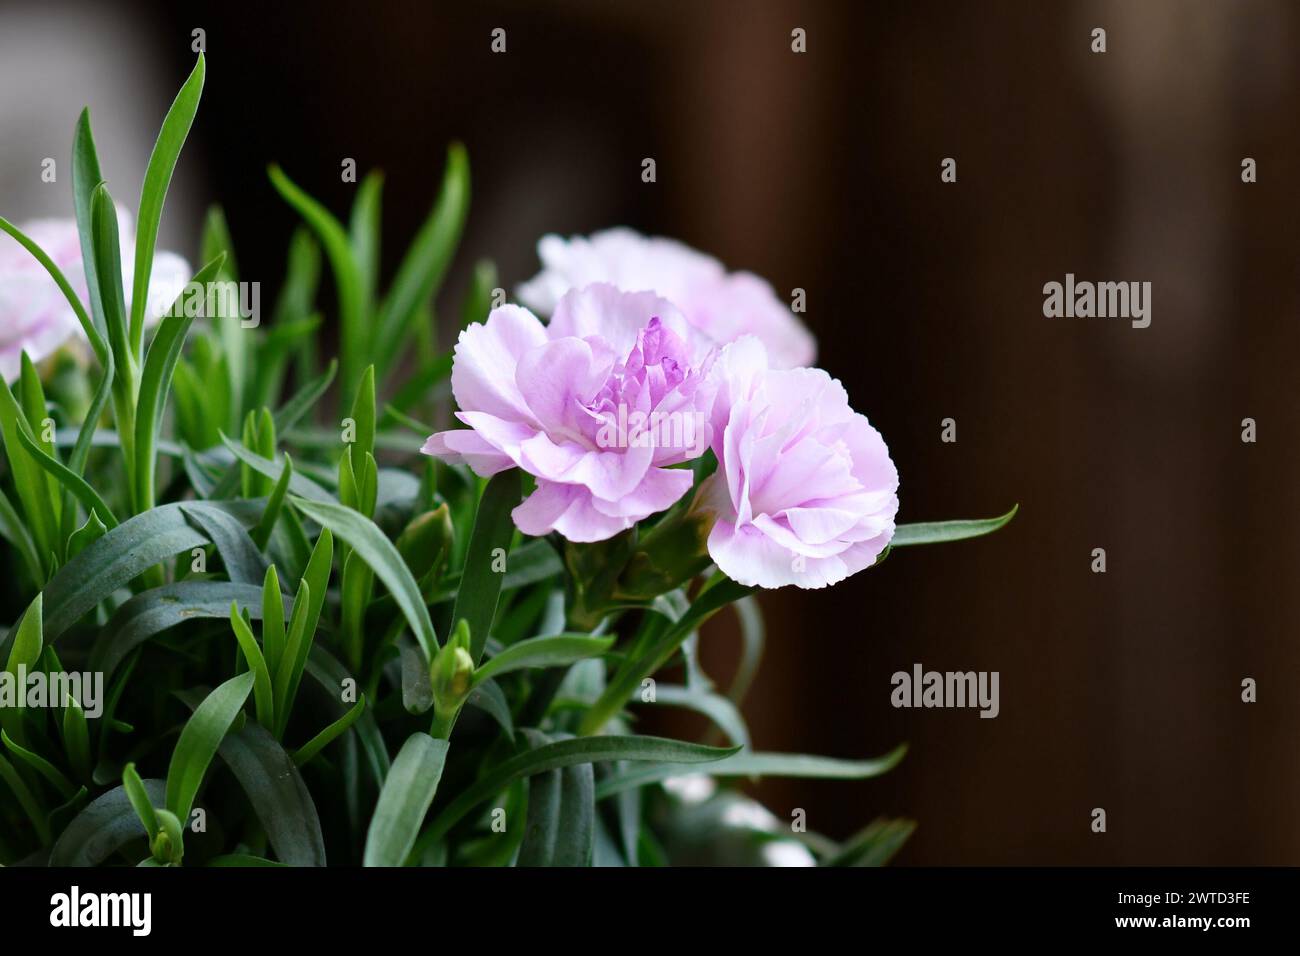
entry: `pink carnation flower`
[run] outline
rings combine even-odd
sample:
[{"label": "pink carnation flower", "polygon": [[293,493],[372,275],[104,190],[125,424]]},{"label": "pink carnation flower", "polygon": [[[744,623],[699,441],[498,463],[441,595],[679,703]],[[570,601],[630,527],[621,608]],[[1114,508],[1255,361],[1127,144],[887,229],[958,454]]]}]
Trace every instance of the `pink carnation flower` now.
[{"label": "pink carnation flower", "polygon": [[708,552],[720,570],[744,585],[772,588],[793,584],[806,589],[831,585],[873,564],[894,535],[899,477],[882,438],[863,415],[853,412],[842,385],[821,369],[769,370],[761,343],[750,336],[724,348],[713,369],[718,385],[712,420],[717,471],[702,485],[697,505],[718,515],[707,542]]},{"label": "pink carnation flower", "polygon": [[432,435],[421,450],[452,463],[466,463],[483,478],[516,465],[536,477],[536,490],[512,512],[515,523],[526,534],[537,536],[557,531],[570,541],[602,541],[676,502],[693,484],[692,470],[667,467],[695,458],[708,447],[711,388],[708,372],[714,353],[713,344],[697,333],[672,304],[648,292],[626,293],[606,283],[568,292],[558,302],[548,327],[526,309],[510,304],[493,310],[484,324],[474,324],[461,333],[454,356],[451,386],[460,409],[456,417],[471,427]]},{"label": "pink carnation flower", "polygon": [[[43,267],[26,249],[6,234],[0,233],[0,372],[9,383],[18,377],[24,350],[33,362],[40,362],[70,339],[85,335],[65,296]],[[88,294],[76,221],[42,219],[22,224],[19,228],[39,246],[60,269],[89,313]],[[159,250],[154,257],[146,315],[155,320],[164,314],[192,276],[189,265],[181,256]],[[123,287],[129,308],[134,271],[134,236],[129,217],[119,211],[120,242],[123,255]]]},{"label": "pink carnation flower", "polygon": [[749,333],[762,340],[774,367],[791,368],[812,365],[816,357],[816,340],[766,281],[748,272],[728,273],[720,262],[671,239],[647,237],[624,227],[566,240],[554,234],[541,238],[537,248],[543,271],[517,289],[520,302],[542,314],[550,314],[566,291],[603,281],[627,291],[651,291],[677,305],[689,322],[718,343],[725,344]]}]

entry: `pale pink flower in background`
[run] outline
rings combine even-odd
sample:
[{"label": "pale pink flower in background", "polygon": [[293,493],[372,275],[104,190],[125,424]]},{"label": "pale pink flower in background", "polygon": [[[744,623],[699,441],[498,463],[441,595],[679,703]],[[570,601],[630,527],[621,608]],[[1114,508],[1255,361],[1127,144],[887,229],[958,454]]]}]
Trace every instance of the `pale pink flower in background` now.
[{"label": "pale pink flower in background", "polygon": [[473,324],[461,333],[454,355],[451,385],[460,410],[456,416],[469,427],[431,435],[421,451],[450,462],[467,464],[483,478],[516,465],[537,478],[536,490],[512,512],[517,528],[536,537],[556,530],[570,541],[601,541],[672,505],[692,487],[692,470],[668,467],[702,454],[709,443],[665,440],[665,433],[652,428],[619,427],[655,415],[668,422],[696,422],[707,430],[712,394],[708,372],[715,351],[714,344],[695,330],[671,303],[648,292],[624,292],[608,284],[593,284],[561,296],[548,326],[527,309],[509,304],[493,310],[484,324]]},{"label": "pale pink flower in background", "polygon": [[625,291],[651,291],[675,304],[691,324],[722,345],[750,333],[763,341],[773,367],[790,368],[812,365],[816,357],[816,341],[810,332],[766,281],[748,272],[728,273],[722,263],[675,240],[644,236],[628,228],[614,228],[583,237],[544,236],[537,245],[542,271],[517,289],[519,301],[540,314],[549,315],[566,292],[593,283],[608,282]]},{"label": "pale pink flower in background", "polygon": [[[9,383],[18,377],[24,350],[33,362],[40,362],[70,340],[84,340],[84,333],[69,302],[41,264],[12,237],[0,233],[0,372]],[[91,313],[77,226],[74,220],[41,219],[22,224],[18,227],[42,249],[63,273],[85,308]],[[181,256],[160,250],[155,252],[146,314],[151,320],[163,316],[192,275],[189,265]],[[123,289],[129,308],[134,271],[134,235],[130,217],[119,211],[119,233],[123,259]]]},{"label": "pale pink flower in background", "polygon": [[702,486],[695,506],[718,516],[707,540],[708,552],[720,570],[744,585],[772,588],[793,584],[806,589],[832,585],[873,564],[893,536],[898,505],[898,474],[882,438],[864,416],[851,410],[843,385],[821,369],[769,369],[761,342],[748,336],[724,348],[710,373],[718,385],[711,426],[718,469]]}]

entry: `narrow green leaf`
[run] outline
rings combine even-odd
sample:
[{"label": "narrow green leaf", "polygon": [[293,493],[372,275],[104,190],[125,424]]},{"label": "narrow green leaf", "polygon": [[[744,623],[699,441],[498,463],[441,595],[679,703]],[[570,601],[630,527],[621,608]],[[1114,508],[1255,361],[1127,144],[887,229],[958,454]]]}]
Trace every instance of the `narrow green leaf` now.
[{"label": "narrow green leaf", "polygon": [[583,717],[579,732],[587,736],[596,733],[615,715],[619,712],[645,677],[654,672],[668,660],[686,637],[722,608],[752,593],[754,589],[739,584],[724,577],[717,577],[701,591],[687,613],[669,627],[647,647],[626,661],[610,681],[604,692]]},{"label": "narrow green leaf", "polygon": [[68,760],[77,779],[89,782],[93,769],[91,760],[88,723],[83,709],[77,700],[69,694],[64,703],[63,718],[61,724],[61,734]]},{"label": "narrow green leaf", "polygon": [[[284,460],[272,461],[253,452],[243,445],[230,439],[222,433],[219,438],[239,461],[254,471],[274,481],[278,481],[285,467]],[[294,474],[290,476],[289,487],[293,494],[316,501],[331,503],[335,500],[330,493],[306,477],[298,474]]]},{"label": "narrow green leaf", "polygon": [[128,600],[119,608],[93,646],[89,663],[91,670],[102,672],[106,683],[111,681],[121,663],[134,650],[146,641],[175,627],[199,619],[227,619],[231,603],[236,602],[248,611],[253,619],[263,618],[262,589],[252,585],[202,580],[177,582],[141,592]]},{"label": "narrow green leaf", "polygon": [[118,520],[112,511],[99,495],[83,478],[43,450],[30,435],[27,430],[20,427],[15,433],[19,444],[34,463],[49,474],[74,496],[86,508],[88,513],[97,514],[108,529],[118,526]]},{"label": "narrow green leaf", "polygon": [[148,289],[152,271],[154,253],[164,202],[180,152],[191,128],[202,92],[205,74],[204,54],[200,53],[192,72],[179,91],[164,120],[145,172],[138,214],[134,277],[130,326],[133,354],[139,354],[142,345]]},{"label": "narrow green leaf", "polygon": [[364,711],[366,706],[366,698],[363,693],[359,700],[342,716],[321,731],[307,743],[293,753],[294,763],[301,768],[326,746],[346,731]]},{"label": "narrow green leaf", "polygon": [[209,765],[252,689],[255,678],[253,673],[247,672],[226,681],[210,693],[198,707],[182,730],[174,749],[167,776],[166,807],[182,821],[187,821],[195,798]]},{"label": "narrow green leaf", "polygon": [[367,355],[371,331],[366,324],[364,291],[361,276],[346,231],[334,216],[290,180],[277,165],[272,165],[268,171],[272,184],[284,199],[299,213],[320,239],[334,275],[339,305],[340,341],[339,345],[343,407],[348,407],[356,388]]},{"label": "narrow green leaf", "polygon": [[80,299],[60,269],[38,245],[13,224],[0,216],[0,229],[6,232],[24,247],[34,257],[53,279],[75,314],[102,365],[108,361],[107,344],[82,304]]},{"label": "narrow green leaf", "polygon": [[38,754],[16,743],[6,731],[0,729],[0,742],[19,760],[32,768],[42,777],[51,784],[64,800],[72,799],[76,789],[63,773]]},{"label": "narrow green leaf", "polygon": [[151,842],[161,829],[155,806],[155,799],[159,804],[163,801],[148,791],[144,783],[137,773],[134,763],[128,763],[123,770],[122,779],[122,789]]},{"label": "narrow green leaf", "polygon": [[503,580],[499,557],[508,551],[515,530],[511,512],[520,502],[522,485],[519,470],[513,468],[493,476],[488,482],[479,501],[459,588],[451,617],[452,621],[467,620],[472,638],[471,655],[476,662],[481,658],[494,618]]},{"label": "narrow green leaf", "polygon": [[392,766],[380,794],[367,834],[364,853],[364,866],[402,866],[416,841],[420,827],[435,795],[445,762],[449,745],[446,740],[436,739],[422,732],[416,732],[407,739]]},{"label": "narrow green leaf", "polygon": [[54,519],[55,511],[46,474],[25,449],[20,436],[31,439],[30,425],[23,410],[6,383],[0,382],[0,438],[3,442],[20,502],[37,551],[42,557],[43,566],[47,555],[58,550],[57,527]]},{"label": "narrow green leaf", "polygon": [[234,583],[261,584],[266,574],[267,562],[241,523],[231,516],[229,512],[209,502],[187,502],[182,505],[183,514],[194,521],[216,548],[220,555],[229,579]]},{"label": "narrow green leaf", "polygon": [[293,497],[293,504],[301,512],[346,542],[366,563],[388,590],[401,610],[428,659],[432,660],[439,646],[438,640],[418,585],[395,547],[375,524],[363,516],[343,506]]},{"label": "narrow green leaf", "polygon": [[[70,822],[52,847],[49,864],[54,867],[76,867],[95,866],[107,860],[130,841],[150,837],[139,818],[125,787],[118,786],[95,799]],[[151,808],[164,802],[166,785],[163,780],[147,779],[141,782],[142,806]]]},{"label": "narrow green leaf", "polygon": [[294,428],[324,394],[328,389],[334,378],[338,367],[337,360],[331,359],[329,365],[323,374],[309,382],[291,397],[274,415],[274,420],[277,431],[281,434],[285,434]]},{"label": "narrow green leaf", "polygon": [[894,819],[879,818],[852,837],[833,856],[821,862],[821,866],[850,867],[877,867],[885,865],[898,851],[916,829],[916,821],[903,818]]},{"label": "narrow green leaf", "polygon": [[263,614],[263,645],[266,657],[266,663],[271,675],[278,671],[283,656],[285,641],[284,609],[276,567],[272,564],[267,570],[263,586],[262,602]]},{"label": "narrow green leaf", "polygon": [[[30,671],[35,668],[43,653],[43,613],[44,595],[39,591],[13,629],[13,638],[4,669],[12,678],[16,686],[24,686],[18,679],[20,668]],[[23,707],[0,707],[0,727],[20,742],[27,742],[23,730]],[[19,704],[25,701],[24,695],[19,694]]]},{"label": "narrow green leaf", "polygon": [[[86,277],[91,307],[91,318],[98,335],[90,338],[92,343],[98,341],[97,354],[101,347],[107,349],[107,328],[99,281],[93,234],[93,192],[103,179],[101,174],[90,123],[89,108],[80,113],[74,136],[72,162],[72,174],[75,216],[78,228],[84,273]],[[101,354],[101,365],[107,364]]]},{"label": "narrow green leaf", "polygon": [[661,684],[656,685],[655,704],[682,708],[699,713],[709,718],[727,737],[733,744],[747,748],[750,743],[747,727],[740,712],[732,701],[720,695],[679,686]]},{"label": "narrow green leaf", "polygon": [[665,761],[691,766],[708,766],[710,761],[720,761],[736,753],[738,748],[716,748],[658,737],[609,735],[561,740],[528,750],[493,767],[466,788],[445,808],[439,813],[421,839],[421,844],[435,842],[445,836],[452,826],[477,805],[498,793],[514,780],[550,770],[579,764],[609,761]]},{"label": "narrow green leaf", "polygon": [[[593,766],[588,763],[552,770],[533,776],[529,781],[528,804],[525,833],[516,865],[527,867],[591,866],[594,845],[596,823]],[[535,731],[528,731],[535,746],[549,742],[545,736]]]},{"label": "narrow green leaf", "polygon": [[614,639],[578,634],[563,634],[528,639],[509,646],[476,669],[473,679],[474,685],[519,669],[567,666],[579,660],[600,656],[612,646]]},{"label": "narrow green leaf", "polygon": [[36,798],[19,773],[4,757],[0,755],[0,783],[6,784],[13,793],[18,803],[35,828],[42,845],[50,843],[51,836],[45,814]]},{"label": "narrow green leaf", "polygon": [[502,729],[509,740],[513,742],[515,738],[515,731],[510,707],[500,686],[490,679],[478,682],[465,701],[468,706],[475,707],[487,713]]},{"label": "narrow green leaf", "polygon": [[250,671],[254,676],[254,687],[255,707],[259,723],[270,729],[275,729],[275,709],[271,678],[264,656],[251,630],[240,614],[236,603],[232,602],[230,609],[230,617],[231,625]]},{"label": "narrow green leaf", "polygon": [[[189,306],[192,300],[204,300],[208,286],[219,274],[224,264],[224,252],[206,265],[196,274],[159,324],[148,351],[140,381],[135,420],[135,459],[136,500],[141,511],[152,507],[155,495],[156,446],[161,428],[167,396],[170,391],[173,375],[196,310]],[[138,288],[139,278],[137,273],[137,296],[148,295]]]},{"label": "narrow green leaf", "polygon": [[237,732],[228,734],[220,745],[219,753],[246,794],[279,860],[291,866],[323,867],[327,864],[325,844],[318,814],[311,796],[292,758],[265,728],[250,722]]},{"label": "narrow green leaf", "polygon": [[727,777],[763,777],[768,776],[825,779],[865,779],[886,773],[899,763],[907,751],[907,744],[903,744],[879,759],[854,761],[800,754],[742,752],[703,767],[677,762],[650,764],[626,768],[601,780],[597,785],[596,798],[603,799],[631,788],[644,786],[688,773],[704,773],[710,776]]},{"label": "narrow green leaf", "polygon": [[383,175],[377,171],[372,171],[365,176],[359,188],[352,207],[349,225],[349,241],[362,288],[366,314],[370,314],[377,288],[380,256],[380,230]]},{"label": "narrow green leaf", "polygon": [[373,358],[382,376],[387,374],[400,350],[418,310],[435,295],[455,251],[464,224],[469,202],[469,164],[464,147],[457,143],[449,147],[444,176],[436,204],[405,255],[386,298],[380,308],[376,322],[378,342]]},{"label": "narrow green leaf", "polygon": [[996,531],[1011,521],[1018,512],[1018,504],[1005,514],[992,519],[957,520],[906,524],[898,526],[890,543],[890,547],[897,547],[953,541],[982,536]]}]

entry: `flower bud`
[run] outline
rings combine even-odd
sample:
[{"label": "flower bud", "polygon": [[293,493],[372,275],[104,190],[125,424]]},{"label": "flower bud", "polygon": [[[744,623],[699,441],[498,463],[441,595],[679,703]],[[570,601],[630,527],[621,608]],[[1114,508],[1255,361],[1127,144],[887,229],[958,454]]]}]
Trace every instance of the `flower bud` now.
[{"label": "flower bud", "polygon": [[461,619],[451,637],[435,657],[430,669],[431,687],[436,713],[443,717],[452,716],[460,709],[472,688],[472,682],[475,666],[470,650],[470,635],[467,622]]}]

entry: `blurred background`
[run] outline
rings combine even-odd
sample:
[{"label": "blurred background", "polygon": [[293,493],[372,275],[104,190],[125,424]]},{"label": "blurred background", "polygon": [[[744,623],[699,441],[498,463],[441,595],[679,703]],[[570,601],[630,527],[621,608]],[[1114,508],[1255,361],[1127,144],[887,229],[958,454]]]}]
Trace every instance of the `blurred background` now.
[{"label": "blurred background", "polygon": [[[862,782],[767,781],[756,792],[780,819],[805,809],[809,828],[842,838],[881,813],[920,821],[898,864],[1294,864],[1299,861],[1300,554],[1297,275],[1300,163],[1300,7],[1278,2],[767,2],[201,3],[5,1],[0,10],[0,214],[71,217],[69,147],[78,110],[90,104],[104,169],[116,197],[132,208],[158,123],[192,64],[191,30],[206,30],[208,86],[164,214],[162,245],[196,260],[201,214],[212,201],[225,206],[244,277],[276,290],[295,217],[271,190],[264,169],[272,160],[341,216],[357,187],[339,182],[342,159],[384,169],[387,276],[433,200],[449,140],[468,145],[475,192],[466,237],[440,306],[451,317],[475,258],[495,258],[508,289],[537,271],[536,238],[621,224],[676,238],[771,280],[780,294],[804,287],[822,361],[885,436],[902,477],[900,521],[993,516],[1020,502],[1018,519],[991,538],[895,553],[881,566],[828,591],[767,593],[768,654],[745,709],[758,748],[866,758],[907,740],[911,752],[889,776]],[[1081,279],[1152,282],[1152,326],[1142,331],[1114,319],[1044,319],[1042,286],[1070,272]],[[999,670],[1002,712],[892,709],[890,675],[918,663],[930,670]],[[725,681],[739,650],[733,622],[706,631],[704,666]],[[42,158],[57,158],[58,183],[40,182]],[[944,157],[957,159],[958,183],[939,181]],[[1240,701],[1244,677],[1258,680],[1258,703]],[[1242,158],[1258,161],[1258,183],[1241,182]],[[1092,808],[1107,810],[1107,833],[1090,832]],[[1107,29],[1107,53],[1090,52],[1093,28]],[[1240,441],[1245,416],[1257,419],[1258,443]],[[656,159],[658,182],[641,183],[642,158]],[[940,442],[942,419],[956,419],[957,443]],[[507,53],[489,51],[494,27],[506,29]],[[807,53],[791,52],[792,29],[806,29]],[[1107,573],[1090,572],[1096,547],[1107,549]]]}]

